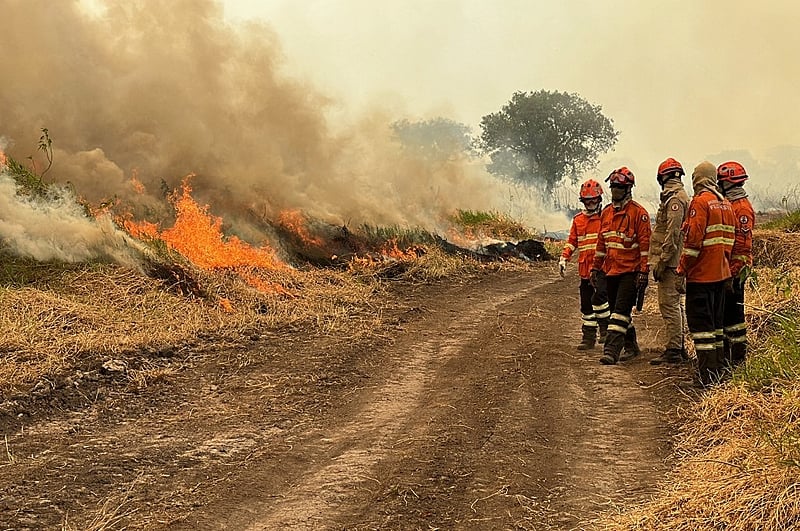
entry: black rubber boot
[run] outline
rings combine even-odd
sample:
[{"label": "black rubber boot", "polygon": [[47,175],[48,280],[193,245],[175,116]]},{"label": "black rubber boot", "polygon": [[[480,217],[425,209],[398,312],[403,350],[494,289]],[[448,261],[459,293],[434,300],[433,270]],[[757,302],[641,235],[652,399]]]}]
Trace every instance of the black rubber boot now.
[{"label": "black rubber boot", "polygon": [[673,364],[681,364],[684,360],[681,349],[668,348],[658,357],[650,360],[650,365]]},{"label": "black rubber boot", "polygon": [[635,328],[633,327],[629,327],[625,335],[624,344],[624,351],[618,361],[627,361],[631,360],[639,355],[641,351],[638,345]]},{"label": "black rubber boot", "polygon": [[589,350],[593,349],[595,345],[597,332],[597,328],[583,325],[582,328],[582,342],[577,346],[577,350]]},{"label": "black rubber boot", "polygon": [[619,359],[619,355],[624,345],[625,336],[621,333],[612,330],[608,332],[603,348],[604,353],[599,362],[605,365],[613,365],[617,363]]},{"label": "black rubber boot", "polygon": [[736,367],[744,362],[746,358],[747,346],[746,342],[740,343],[731,343],[731,363],[732,367]]},{"label": "black rubber boot", "polygon": [[603,344],[605,341],[607,334],[608,323],[608,319],[599,319],[598,322],[599,334],[597,342]]}]

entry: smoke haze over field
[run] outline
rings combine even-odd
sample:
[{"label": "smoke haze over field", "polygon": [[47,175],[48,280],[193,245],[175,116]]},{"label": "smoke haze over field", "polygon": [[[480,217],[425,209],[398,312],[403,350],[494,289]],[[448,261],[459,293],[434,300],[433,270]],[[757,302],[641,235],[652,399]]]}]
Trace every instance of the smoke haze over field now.
[{"label": "smoke haze over field", "polygon": [[476,127],[482,116],[499,110],[515,91],[557,90],[577,93],[602,108],[621,132],[616,149],[602,160],[596,176],[605,177],[615,166],[629,165],[641,181],[635,193],[657,199],[655,168],[667,156],[677,157],[688,169],[705,159],[721,164],[720,154],[747,151],[758,166],[747,167],[753,179],[747,184],[755,190],[769,180],[774,194],[785,184],[800,182],[797,159],[774,159],[789,152],[781,146],[800,146],[800,107],[794,103],[800,80],[800,64],[791,52],[800,49],[800,35],[794,22],[800,19],[800,3],[787,0],[752,2],[745,0],[664,0],[656,2],[629,0],[305,0],[224,0],[226,17],[241,19],[257,17],[270,24],[281,39],[292,70],[301,72],[343,103],[335,110],[344,113],[378,100],[412,116],[444,115]]},{"label": "smoke haze over field", "polygon": [[5,72],[0,93],[0,135],[4,149],[19,162],[33,155],[40,173],[46,162],[36,148],[41,128],[48,128],[54,146],[54,165],[46,177],[70,183],[81,197],[95,203],[117,196],[140,219],[163,220],[171,214],[163,191],[177,188],[183,176],[194,172],[194,196],[245,234],[254,234],[246,220],[273,216],[283,209],[298,209],[331,223],[420,225],[432,229],[456,208],[523,212],[533,228],[564,222],[563,216],[536,212],[535,200],[511,204],[509,188],[487,175],[481,166],[465,160],[447,160],[433,164],[410,156],[391,138],[390,123],[400,118],[377,108],[365,109],[346,123],[329,121],[330,108],[337,105],[323,90],[289,74],[279,39],[269,24],[226,20],[221,2],[210,0],[98,0],[93,1],[3,0],[4,31],[0,33],[0,68]]}]

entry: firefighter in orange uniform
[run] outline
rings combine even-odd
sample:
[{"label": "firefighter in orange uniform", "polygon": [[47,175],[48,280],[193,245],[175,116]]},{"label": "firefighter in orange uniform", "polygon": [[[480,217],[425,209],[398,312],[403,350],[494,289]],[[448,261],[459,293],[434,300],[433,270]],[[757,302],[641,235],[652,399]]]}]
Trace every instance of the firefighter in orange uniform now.
[{"label": "firefighter in orange uniform", "polygon": [[733,367],[745,361],[747,350],[744,305],[744,291],[745,281],[752,263],[752,231],[755,220],[755,213],[742,184],[749,178],[744,167],[736,161],[729,161],[717,166],[717,185],[731,205],[735,222],[735,232],[730,264],[732,278],[725,296],[723,323],[725,360]]},{"label": "firefighter in orange uniform", "polygon": [[596,250],[591,277],[593,284],[605,275],[611,314],[601,363],[608,365],[635,358],[640,352],[631,315],[639,292],[648,286],[648,259],[651,231],[650,218],[646,209],[632,200],[632,188],[635,183],[634,174],[625,166],[610,173],[607,180],[610,184],[612,202],[602,210]]},{"label": "firefighter in orange uniform", "polygon": [[723,351],[723,322],[725,285],[731,277],[730,262],[734,238],[734,219],[731,205],[716,187],[717,170],[712,163],[704,161],[695,168],[692,177],[694,193],[683,227],[683,249],[677,271],[680,278],[676,285],[677,292],[685,292],[688,328],[695,345],[697,357],[697,372],[700,384],[705,387],[716,383],[724,376],[725,366]]},{"label": "firefighter in orange uniform", "polygon": [[580,296],[580,309],[582,316],[582,340],[576,349],[589,350],[595,347],[595,341],[604,342],[610,313],[604,279],[598,279],[595,287],[590,282],[590,276],[600,223],[600,215],[603,191],[601,185],[592,178],[581,184],[579,197],[585,208],[574,217],[571,226],[569,237],[559,260],[560,273],[563,275],[574,251],[578,250],[578,270],[580,278],[579,292]]}]

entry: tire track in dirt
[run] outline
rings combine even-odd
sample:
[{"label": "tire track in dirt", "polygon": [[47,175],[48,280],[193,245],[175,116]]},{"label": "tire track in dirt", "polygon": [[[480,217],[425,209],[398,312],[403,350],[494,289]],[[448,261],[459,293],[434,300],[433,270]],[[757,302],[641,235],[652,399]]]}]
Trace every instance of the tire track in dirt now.
[{"label": "tire track in dirt", "polygon": [[322,465],[309,470],[279,502],[261,508],[266,515],[246,528],[251,531],[270,529],[323,529],[353,508],[345,499],[372,483],[380,484],[373,471],[376,465],[405,444],[426,437],[423,426],[413,425],[412,418],[426,408],[425,397],[432,394],[431,386],[436,374],[447,361],[458,356],[465,343],[478,340],[475,336],[480,324],[499,308],[525,295],[543,282],[534,283],[527,279],[523,286],[518,286],[501,296],[487,297],[468,307],[459,308],[440,329],[428,333],[429,338],[417,339],[414,334],[425,335],[425,329],[406,330],[387,355],[398,356],[399,365],[385,382],[359,399],[360,407],[351,413],[351,419],[323,434],[316,446],[301,449],[309,462],[323,461]]}]

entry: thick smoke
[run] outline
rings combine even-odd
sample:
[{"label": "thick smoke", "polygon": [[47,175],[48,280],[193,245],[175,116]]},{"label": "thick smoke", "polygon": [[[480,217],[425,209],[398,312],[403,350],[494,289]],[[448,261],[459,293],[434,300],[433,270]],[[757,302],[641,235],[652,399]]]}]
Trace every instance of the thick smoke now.
[{"label": "thick smoke", "polygon": [[73,262],[104,258],[120,263],[135,266],[142,255],[143,248],[116,228],[108,215],[92,219],[88,218],[73,196],[66,190],[46,201],[41,201],[17,195],[17,184],[7,175],[0,173],[0,241],[17,253],[41,261],[55,260]]},{"label": "thick smoke", "polygon": [[[389,124],[398,118],[370,111],[357,123],[333,129],[326,121],[326,112],[333,103],[324,94],[284,74],[280,46],[273,31],[266,25],[251,23],[234,25],[225,21],[220,3],[212,0],[97,0],[99,8],[87,9],[79,0],[3,0],[4,31],[0,32],[0,68],[4,73],[0,95],[0,132],[7,140],[6,152],[20,162],[32,156],[39,171],[45,165],[37,146],[40,130],[47,127],[53,142],[54,162],[48,177],[71,185],[82,198],[93,204],[114,198],[137,218],[163,222],[171,212],[164,193],[178,187],[182,177],[194,172],[194,196],[232,226],[241,223],[240,234],[254,234],[250,221],[271,219],[284,209],[298,209],[330,223],[418,225],[433,229],[455,208],[508,211],[511,204],[507,188],[486,174],[480,166],[461,159],[432,164],[411,157],[392,139]],[[515,206],[535,228],[546,224],[533,199]],[[49,231],[72,231],[75,227],[48,223]]]}]

